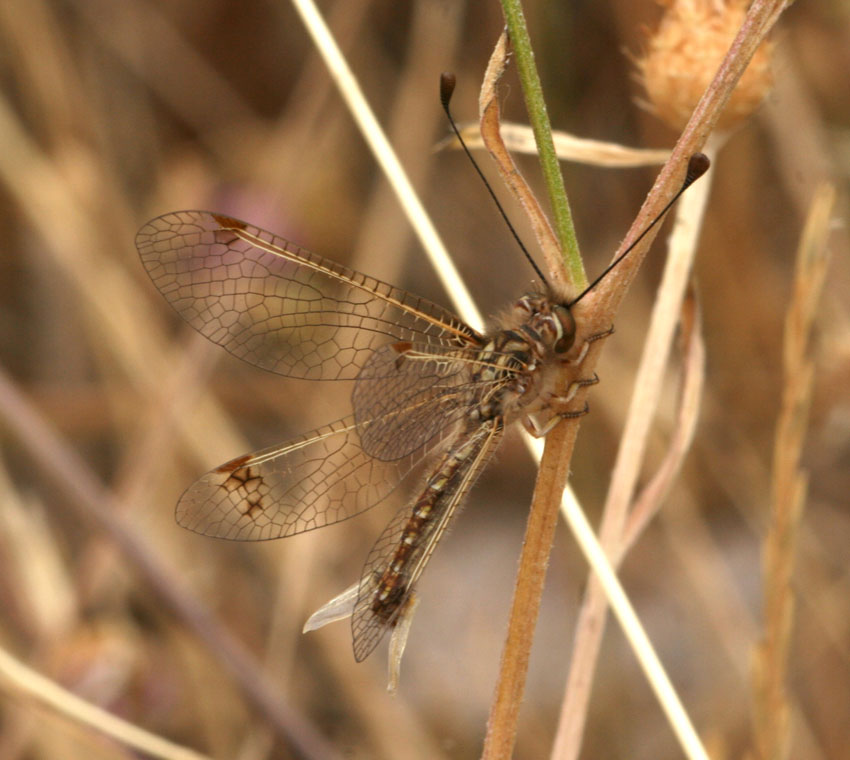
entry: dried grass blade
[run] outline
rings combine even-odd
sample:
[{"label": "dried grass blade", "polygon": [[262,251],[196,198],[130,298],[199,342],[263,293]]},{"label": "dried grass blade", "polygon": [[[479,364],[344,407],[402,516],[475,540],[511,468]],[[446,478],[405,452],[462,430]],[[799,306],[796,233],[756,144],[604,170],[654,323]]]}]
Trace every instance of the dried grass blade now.
[{"label": "dried grass blade", "polygon": [[705,377],[705,346],[702,334],[701,312],[696,293],[691,285],[682,308],[682,338],[684,361],[675,424],[666,455],[655,474],[633,503],[627,522],[620,551],[625,555],[660,508],[681,468],[693,440],[700,411]]},{"label": "dried grass blade", "polygon": [[764,631],[753,657],[753,717],[756,751],[760,760],[783,760],[789,753],[789,705],[786,693],[787,663],[793,622],[794,604],[792,580],[800,522],[806,499],[807,477],[800,464],[807,422],[814,368],[810,353],[812,329],[829,260],[828,235],[835,194],[834,186],[825,183],[819,189],[812,203],[798,250],[793,293],[785,324],[784,363],[784,385],[774,447],[770,522],[763,549],[764,599]]},{"label": "dried grass blade", "polygon": [[4,691],[39,702],[72,722],[86,726],[114,739],[124,745],[143,752],[148,756],[173,760],[209,760],[207,756],[164,739],[120,718],[66,690],[54,682],[26,666],[0,647],[0,682]]},{"label": "dried grass blade", "polygon": [[[615,143],[580,137],[558,130],[553,130],[552,135],[557,156],[561,160],[610,168],[629,168],[663,164],[670,157],[670,151],[665,149],[652,149],[634,148]],[[531,155],[537,155],[537,148],[531,128],[526,125],[510,122],[500,121],[500,134],[505,150]],[[467,146],[471,149],[485,147],[478,125],[462,124],[458,127]],[[437,149],[448,147],[459,150],[460,145],[456,137],[450,136],[436,145]]]},{"label": "dried grass blade", "polygon": [[[500,128],[500,108],[498,98],[498,85],[507,64],[508,48],[507,34],[503,32],[498,41],[491,56],[483,81],[479,99],[481,139],[494,160],[505,184],[526,213],[545,261],[545,269],[560,287],[568,287],[561,249],[550,222],[528,184],[517,168],[502,139]],[[574,289],[566,292],[579,292]]]},{"label": "dried grass blade", "polygon": [[[669,243],[668,258],[649,327],[632,399],[607,497],[600,529],[600,541],[616,565],[623,556],[621,545],[635,484],[639,474],[647,439],[660,397],[663,377],[689,277],[705,207],[713,177],[710,173],[684,195],[675,211],[676,221]],[[606,597],[596,580],[591,578],[576,626],[576,636],[553,757],[571,759],[577,756],[580,748],[596,663],[606,622]],[[713,160],[715,153],[713,146],[706,149]]]}]

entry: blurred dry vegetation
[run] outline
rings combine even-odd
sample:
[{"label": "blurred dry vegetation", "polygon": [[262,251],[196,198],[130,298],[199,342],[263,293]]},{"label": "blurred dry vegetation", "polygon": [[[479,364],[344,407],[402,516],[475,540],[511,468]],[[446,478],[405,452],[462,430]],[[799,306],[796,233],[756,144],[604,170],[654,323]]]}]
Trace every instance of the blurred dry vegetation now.
[{"label": "blurred dry vegetation", "polygon": [[[279,696],[344,756],[355,758],[474,758],[480,749],[534,468],[516,436],[509,436],[425,575],[397,698],[386,695],[384,650],[356,666],[345,623],[302,637],[299,629],[310,612],[357,577],[368,547],[390,514],[384,507],[349,523],[283,542],[238,544],[197,537],[175,526],[172,509],[183,488],[211,466],[345,415],[350,388],[283,379],[240,363],[181,324],[145,276],[132,243],[137,228],[150,217],[181,208],[208,208],[251,221],[334,259],[448,305],[292,8],[285,2],[168,0],[4,0],[0,5],[0,366],[24,399],[4,397],[0,473],[0,645],[50,678],[139,726],[221,758],[293,758],[293,749],[270,730],[219,661],[97,520],[80,511],[69,480],[95,477],[113,495],[111,506],[166,576],[189,588],[258,659]],[[773,443],[782,390],[782,336],[798,241],[817,183],[829,178],[844,186],[850,169],[850,7],[841,0],[792,5],[778,27],[774,90],[756,116],[733,136],[719,156],[696,268],[708,354],[706,395],[693,449],[661,515],[626,560],[620,573],[703,738],[717,758],[741,757],[750,747],[751,658],[761,625],[761,546],[768,520]],[[443,0],[341,0],[321,4],[361,83],[484,312],[494,314],[533,279],[462,155],[431,150],[446,130],[436,93],[439,71],[457,72],[456,116],[475,119],[480,77],[502,24],[499,4]],[[846,758],[850,721],[850,392],[850,266],[846,229],[838,223],[829,241],[834,253],[816,322],[814,391],[803,462],[811,477],[793,584],[797,597],[788,681],[796,758]],[[641,96],[627,52],[638,53],[661,10],[650,1],[529,2],[525,8],[554,128],[637,147],[670,148],[676,135],[635,103]],[[573,486],[594,521],[611,467],[663,255],[660,241],[628,298],[606,348],[573,463]],[[516,757],[545,758],[552,743],[585,566],[565,528],[556,542],[522,715]],[[583,757],[678,758],[676,743],[615,624],[607,632],[592,697]],[[588,272],[604,268],[654,179],[656,169],[603,169],[566,164],[563,168]],[[124,748],[5,692],[0,697],[0,758],[125,757]],[[6,419],[16,402],[29,404],[58,434],[61,448],[24,438]],[[521,92],[509,71],[503,99],[505,120],[525,121]],[[663,453],[669,409],[661,418],[649,466]],[[85,464],[56,472],[62,446]],[[533,185],[539,182],[535,161],[517,159]],[[531,239],[518,208],[508,208],[522,235]],[[847,199],[840,195],[834,218],[843,218]]]}]

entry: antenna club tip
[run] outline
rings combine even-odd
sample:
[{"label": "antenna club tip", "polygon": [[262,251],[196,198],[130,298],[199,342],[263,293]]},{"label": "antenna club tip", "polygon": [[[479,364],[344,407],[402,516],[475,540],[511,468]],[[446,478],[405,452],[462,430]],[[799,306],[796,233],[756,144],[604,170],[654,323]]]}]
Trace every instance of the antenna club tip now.
[{"label": "antenna club tip", "polygon": [[440,76],[440,100],[446,108],[452,96],[456,85],[456,77],[454,73],[450,72],[443,72]]},{"label": "antenna club tip", "polygon": [[710,166],[710,160],[704,153],[698,152],[692,155],[689,160],[687,170],[684,186],[687,187],[703,175],[707,171]]}]

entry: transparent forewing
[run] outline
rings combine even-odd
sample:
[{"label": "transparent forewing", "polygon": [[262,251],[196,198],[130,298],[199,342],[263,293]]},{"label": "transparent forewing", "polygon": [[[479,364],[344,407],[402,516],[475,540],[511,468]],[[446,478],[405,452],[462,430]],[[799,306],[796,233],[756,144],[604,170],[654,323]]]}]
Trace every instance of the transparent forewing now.
[{"label": "transparent forewing", "polygon": [[156,287],[189,324],[236,356],[258,366],[286,376],[310,379],[353,379],[371,351],[389,341],[421,342],[449,346],[479,345],[481,336],[445,309],[388,284],[342,266],[261,229],[231,218],[203,211],[183,211],[164,215],[148,222],[137,234],[136,243],[143,263]]},{"label": "transparent forewing", "polygon": [[358,375],[352,395],[352,404],[364,451],[381,460],[390,461],[405,456],[425,443],[441,429],[468,415],[471,408],[486,391],[486,384],[472,382],[476,353],[473,349],[395,342],[378,348],[369,358]]},{"label": "transparent forewing", "polygon": [[[362,661],[373,651],[388,628],[392,626],[452,518],[482,469],[488,462],[500,440],[504,429],[502,420],[497,418],[464,431],[446,452],[424,486],[420,496],[414,503],[400,509],[370,550],[362,574],[351,622],[355,660]],[[386,597],[384,601],[379,600],[382,592]]]},{"label": "transparent forewing", "polygon": [[210,471],[185,491],[177,505],[176,518],[180,525],[200,534],[234,540],[265,540],[285,537],[342,521],[379,503],[396,487],[420,460],[442,444],[443,436],[439,435],[409,455],[392,462],[383,462],[368,455],[361,448],[354,418],[350,416],[281,445],[237,458]]}]

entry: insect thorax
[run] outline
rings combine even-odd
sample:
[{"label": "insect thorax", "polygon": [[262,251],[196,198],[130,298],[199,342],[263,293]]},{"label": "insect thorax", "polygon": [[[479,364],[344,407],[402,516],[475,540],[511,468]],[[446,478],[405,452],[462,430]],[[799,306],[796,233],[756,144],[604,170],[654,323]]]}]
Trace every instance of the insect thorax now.
[{"label": "insect thorax", "polygon": [[503,320],[504,328],[494,333],[482,350],[482,368],[473,376],[476,381],[491,384],[491,389],[482,399],[473,412],[473,419],[491,419],[497,416],[511,416],[512,411],[523,412],[526,406],[534,405],[547,383],[546,376],[551,375],[553,367],[565,359],[573,345],[575,337],[575,323],[568,306],[544,294],[527,294],[518,299]]}]

